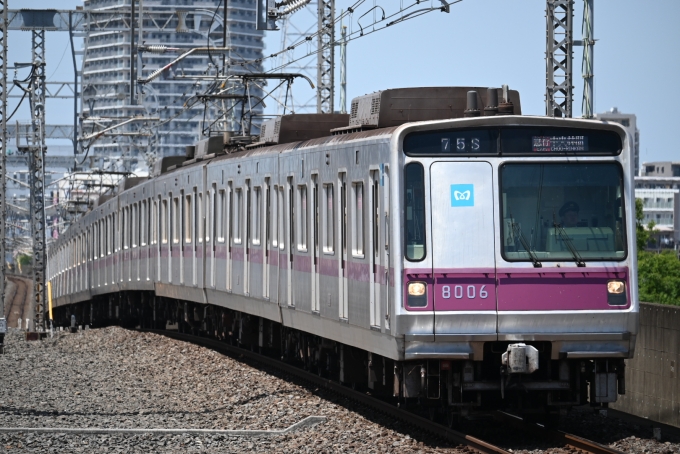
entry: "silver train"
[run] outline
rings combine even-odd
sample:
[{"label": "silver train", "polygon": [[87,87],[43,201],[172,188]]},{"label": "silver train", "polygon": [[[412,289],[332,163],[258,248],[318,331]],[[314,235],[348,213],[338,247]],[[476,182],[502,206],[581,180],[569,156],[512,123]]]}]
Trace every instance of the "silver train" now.
[{"label": "silver train", "polygon": [[287,115],[264,123],[258,142],[242,147],[215,137],[200,142],[187,158],[164,158],[151,178],[129,178],[68,229],[49,249],[50,306],[55,324],[68,326],[73,315],[80,324],[172,329],[213,336],[295,361],[330,378],[446,414],[451,419],[477,409],[516,408],[528,415],[556,415],[575,405],[607,406],[625,392],[624,359],[632,357],[638,328],[638,307],[631,139],[619,125],[596,121],[521,116],[519,95],[516,91],[465,87],[389,89],[353,100],[351,115]]}]

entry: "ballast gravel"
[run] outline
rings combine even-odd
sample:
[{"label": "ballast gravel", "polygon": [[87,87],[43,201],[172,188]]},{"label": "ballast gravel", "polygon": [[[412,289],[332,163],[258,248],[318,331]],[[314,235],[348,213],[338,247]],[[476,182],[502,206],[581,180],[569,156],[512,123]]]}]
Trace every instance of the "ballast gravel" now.
[{"label": "ballast gravel", "polygon": [[[468,449],[450,445],[427,434],[423,434],[388,416],[365,408],[320,389],[296,383],[282,373],[255,367],[211,350],[155,334],[110,327],[71,334],[62,332],[39,342],[25,342],[21,332],[11,329],[6,338],[6,355],[0,355],[0,427],[93,428],[263,430],[282,430],[309,416],[324,416],[325,422],[282,435],[260,436],[137,434],[89,434],[17,432],[0,434],[0,452],[166,453],[317,452],[397,453],[472,452]],[[565,419],[562,429],[611,446],[628,453],[663,453],[680,452],[680,443],[653,440],[651,426],[625,422],[613,417],[605,418],[586,409],[578,409]],[[503,446],[515,453],[569,452],[559,447],[538,446],[532,440],[518,438]]]},{"label": "ballast gravel", "polygon": [[88,435],[56,433],[0,433],[0,452],[178,452],[224,453],[251,452],[424,452],[467,452],[428,436],[416,433],[390,417],[364,409],[353,410],[354,404],[321,390],[292,383],[286,377],[255,368],[209,349],[154,334],[109,327],[71,334],[63,332],[39,342],[25,342],[18,331],[11,330],[6,339],[7,353],[0,356],[0,427],[103,428],[153,428],[240,429],[261,430],[284,429],[308,416],[326,416],[326,422],[282,435],[252,437],[248,436],[135,434]]}]

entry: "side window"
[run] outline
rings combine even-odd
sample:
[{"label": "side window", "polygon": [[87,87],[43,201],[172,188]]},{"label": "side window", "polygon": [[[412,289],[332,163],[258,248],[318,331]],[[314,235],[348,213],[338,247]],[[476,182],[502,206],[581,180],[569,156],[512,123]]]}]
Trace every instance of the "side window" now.
[{"label": "side window", "polygon": [[333,253],[334,251],[335,238],[334,193],[334,188],[333,184],[325,184],[323,187],[324,192],[323,215],[323,219],[324,225],[323,229],[324,235],[323,250],[327,253]]},{"label": "side window", "polygon": [[274,248],[278,247],[278,218],[277,214],[278,202],[278,186],[274,185],[271,190],[268,187],[268,195],[270,210],[268,221],[270,225],[270,232],[268,236],[271,242],[271,247]]},{"label": "side window", "polygon": [[253,187],[252,215],[252,242],[255,246],[260,244],[261,218],[262,203],[261,194],[261,187]]},{"label": "side window", "polygon": [[365,235],[364,228],[365,224],[363,203],[364,197],[364,187],[363,182],[356,182],[352,184],[352,197],[353,201],[352,206],[353,208],[352,213],[353,217],[352,230],[352,254],[359,257],[364,255],[364,239]]},{"label": "side window", "polygon": [[132,214],[131,218],[132,230],[132,248],[137,247],[138,243],[139,229],[138,205],[136,202],[132,207]]},{"label": "side window", "polygon": [[169,222],[168,221],[169,217],[168,204],[168,199],[162,199],[160,206],[160,217],[159,219],[160,223],[160,227],[161,241],[164,245],[168,243],[168,226]]},{"label": "side window", "polygon": [[295,228],[295,205],[294,201],[295,197],[293,185],[293,181],[292,177],[288,177],[288,184],[287,188],[288,192],[288,213],[289,235],[288,235],[291,252],[292,256],[292,250],[294,246],[295,240],[295,234],[294,236]]},{"label": "side window", "polygon": [[423,166],[419,163],[409,163],[404,170],[405,192],[404,197],[405,205],[404,218],[405,251],[406,259],[410,261],[419,261],[424,259],[426,255],[425,216],[424,179],[424,171]]},{"label": "side window", "polygon": [[243,192],[241,188],[237,188],[235,191],[235,209],[233,210],[232,223],[232,228],[234,243],[241,244],[242,240],[241,235],[242,226],[241,225],[242,221],[243,199]]},{"label": "side window", "polygon": [[185,243],[190,244],[192,241],[193,230],[194,220],[194,215],[192,201],[192,195],[185,195],[185,203],[183,215],[184,221],[184,227]]},{"label": "side window", "polygon": [[277,215],[278,219],[277,218],[278,244],[280,250],[284,250],[285,246],[285,228],[284,230],[285,223],[285,219],[284,215],[285,211],[285,199],[284,194],[285,194],[283,186],[279,186],[278,189],[277,199],[278,199],[277,205],[278,209]]},{"label": "side window", "polygon": [[300,185],[298,188],[298,197],[297,204],[299,208],[298,213],[297,222],[298,228],[297,249],[301,251],[307,251],[308,222],[308,210],[307,189],[307,185]]},{"label": "side window", "polygon": [[123,211],[123,216],[122,220],[123,220],[122,224],[123,224],[122,228],[123,242],[123,249],[129,249],[129,242],[128,244],[130,234],[129,229],[129,208],[124,206]]},{"label": "side window", "polygon": [[145,199],[141,204],[139,220],[140,228],[140,246],[146,246],[147,242],[147,232],[145,226],[146,226],[147,216],[146,217],[147,211],[147,203]]},{"label": "side window", "polygon": [[225,240],[226,214],[226,194],[225,190],[220,190],[218,199],[216,203],[215,217],[216,221],[216,231],[217,241],[223,243]]},{"label": "side window", "polygon": [[171,215],[172,219],[172,242],[177,245],[180,241],[180,229],[181,225],[180,206],[180,201],[179,197],[173,198],[172,213]]}]

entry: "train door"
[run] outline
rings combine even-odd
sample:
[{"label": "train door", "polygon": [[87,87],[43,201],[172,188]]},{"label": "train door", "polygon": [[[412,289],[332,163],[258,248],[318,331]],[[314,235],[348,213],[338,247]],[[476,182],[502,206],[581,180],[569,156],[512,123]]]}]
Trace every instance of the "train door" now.
[{"label": "train door", "polygon": [[370,325],[376,327],[380,327],[381,323],[380,310],[380,284],[382,280],[381,264],[381,260],[380,209],[379,170],[372,170],[370,173],[369,185],[370,183],[369,218],[370,233],[369,238],[370,269],[371,274],[370,285]]},{"label": "train door", "polygon": [[271,209],[271,194],[270,178],[267,177],[263,186],[264,196],[263,204],[264,202],[263,217],[263,225],[260,227],[263,231],[263,237],[261,243],[261,247],[263,251],[262,270],[262,292],[263,298],[268,299],[269,297],[270,273],[269,257],[271,245],[270,231]]},{"label": "train door", "polygon": [[287,185],[288,199],[288,242],[289,246],[288,251],[288,256],[289,264],[287,272],[287,303],[290,307],[295,305],[294,299],[293,278],[295,239],[294,231],[295,232],[294,226],[295,212],[293,177],[288,177]]},{"label": "train door", "polygon": [[243,247],[245,248],[243,276],[243,292],[246,296],[250,294],[250,263],[251,257],[250,253],[252,237],[251,227],[252,215],[252,198],[250,180],[246,180],[245,185],[244,198],[245,196],[245,211],[244,228],[245,238]]},{"label": "train door", "polygon": [[318,174],[312,175],[312,205],[310,211],[312,218],[312,241],[311,250],[312,254],[311,291],[311,310],[318,313],[320,310],[320,291],[319,287],[320,283],[319,272],[319,236],[320,220],[319,193]]},{"label": "train door", "polygon": [[347,195],[346,172],[340,172],[338,180],[338,185],[340,194],[338,212],[338,217],[340,237],[339,239],[340,243],[339,247],[340,253],[339,284],[339,319],[348,319],[348,301],[349,297],[348,292],[347,253],[348,240]]},{"label": "train door", "polygon": [[214,289],[216,285],[215,279],[216,275],[216,265],[217,241],[217,222],[221,217],[218,213],[218,201],[216,183],[213,183],[209,195],[209,207],[206,211],[208,237],[206,247],[206,251],[209,255],[208,259],[209,265],[209,287]]},{"label": "train door", "polygon": [[492,166],[486,162],[434,162],[430,169],[431,177],[430,182],[432,233],[432,251],[434,286],[435,335],[458,334],[471,334],[495,336],[497,323],[496,300],[495,246],[493,193],[494,189]]},{"label": "train door", "polygon": [[225,226],[227,230],[227,245],[226,268],[227,280],[226,291],[232,291],[233,287],[233,273],[232,250],[234,238],[234,230],[233,226],[234,218],[234,191],[233,184],[230,180],[228,184],[228,191],[225,203],[226,203],[226,208],[227,218],[225,221]]}]

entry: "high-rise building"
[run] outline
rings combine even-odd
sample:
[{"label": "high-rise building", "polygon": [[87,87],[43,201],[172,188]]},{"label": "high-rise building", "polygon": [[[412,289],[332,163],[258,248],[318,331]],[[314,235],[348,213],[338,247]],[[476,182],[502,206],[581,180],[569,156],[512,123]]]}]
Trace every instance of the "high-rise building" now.
[{"label": "high-rise building", "polygon": [[607,112],[595,114],[595,119],[619,123],[627,129],[633,139],[634,161],[634,175],[640,175],[639,156],[640,156],[639,149],[639,131],[636,124],[636,114],[628,114],[619,112],[618,107],[613,107]]},{"label": "high-rise building", "polygon": [[[135,121],[114,130],[121,135],[103,137],[94,142],[89,151],[90,161],[95,167],[102,167],[103,162],[109,170],[127,170],[144,169],[149,161],[144,153],[157,157],[185,154],[185,146],[193,144],[211,131],[232,130],[235,124],[213,123],[217,116],[217,108],[201,102],[190,108],[185,107],[213,83],[218,70],[222,68],[222,52],[204,52],[189,56],[168,70],[152,82],[139,87],[137,100],[130,98],[131,37],[137,45],[151,46],[158,45],[186,49],[198,47],[223,47],[222,29],[223,15],[222,0],[85,0],[84,9],[101,10],[119,9],[129,11],[134,1],[137,18],[141,9],[144,17],[142,43],[139,43],[139,31],[112,31],[100,26],[91,28],[84,41],[84,56],[82,72],[83,113],[96,118],[98,124],[108,127],[136,114],[160,118],[160,125],[156,130],[153,126],[157,121]],[[263,36],[264,32],[256,29],[256,0],[228,0],[227,47],[231,48],[227,59],[248,61],[262,57],[264,47]],[[136,68],[136,77],[144,77],[171,62],[181,51],[161,53],[142,53],[142,68]],[[261,65],[245,65],[229,65],[228,74],[261,71]],[[94,124],[85,120],[82,133],[87,134]],[[236,120],[241,115],[238,107],[233,110]],[[157,133],[149,136],[146,127]],[[133,61],[135,67],[139,66],[136,56]],[[123,23],[122,19],[114,24],[120,27]],[[257,89],[250,94],[261,95]],[[260,106],[254,112],[262,112]]]}]

